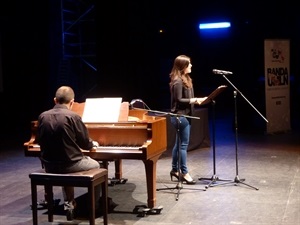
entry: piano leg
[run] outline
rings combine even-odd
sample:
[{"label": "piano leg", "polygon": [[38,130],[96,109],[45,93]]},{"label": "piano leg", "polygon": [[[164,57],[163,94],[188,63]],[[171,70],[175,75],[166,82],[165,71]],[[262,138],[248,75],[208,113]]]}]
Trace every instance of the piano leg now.
[{"label": "piano leg", "polygon": [[148,197],[147,201],[149,209],[150,208],[154,208],[156,204],[156,168],[157,162],[160,156],[161,155],[159,155],[147,160],[143,160],[145,167],[146,174],[147,190]]},{"label": "piano leg", "polygon": [[109,184],[110,186],[114,186],[116,184],[124,184],[126,183],[128,179],[122,178],[122,159],[116,159],[118,160],[114,160],[115,168],[115,177],[113,178],[109,178]]},{"label": "piano leg", "polygon": [[115,178],[119,180],[121,180],[122,176],[122,161],[120,158],[119,160],[116,160],[114,161],[115,165]]}]

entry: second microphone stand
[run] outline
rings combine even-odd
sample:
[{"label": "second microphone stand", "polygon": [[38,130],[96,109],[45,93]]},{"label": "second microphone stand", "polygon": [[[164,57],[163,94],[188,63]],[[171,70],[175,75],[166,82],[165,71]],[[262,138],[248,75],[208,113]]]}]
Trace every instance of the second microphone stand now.
[{"label": "second microphone stand", "polygon": [[[178,177],[178,182],[176,186],[174,187],[169,187],[156,189],[157,191],[164,190],[172,190],[177,189],[176,200],[177,202],[179,199],[180,190],[183,189],[182,172],[181,174],[180,165],[181,160],[180,147],[181,140],[180,137],[180,122],[181,124],[180,117],[192,118],[195,119],[200,119],[199,117],[195,117],[191,116],[181,115],[170,113],[165,113],[172,116],[175,116],[176,118],[177,123],[176,124],[176,138],[177,144],[176,142],[177,147],[177,151],[178,165],[177,164],[179,174]],[[194,189],[197,190],[201,190],[199,189]]]},{"label": "second microphone stand", "polygon": [[[194,119],[200,119],[200,117],[196,117],[178,114],[174,114],[174,113],[152,110],[148,107],[146,103],[145,103],[140,99],[133,99],[130,104],[132,108],[136,109],[140,109],[133,107],[133,106],[135,102],[139,102],[143,104],[146,108],[142,109],[143,110],[147,110],[145,111],[157,114],[156,113],[160,114],[160,116],[167,116],[167,115],[171,116],[175,116],[176,118],[177,123],[176,124],[177,145],[178,163],[179,173],[178,178],[178,182],[176,186],[174,187],[169,187],[156,189],[156,191],[165,190],[172,190],[176,189],[178,190],[176,196],[176,202],[179,198],[180,190],[183,189],[182,174],[181,175],[180,164],[181,159],[180,154],[180,130],[180,117],[184,117]],[[195,189],[198,190],[200,189]]]}]

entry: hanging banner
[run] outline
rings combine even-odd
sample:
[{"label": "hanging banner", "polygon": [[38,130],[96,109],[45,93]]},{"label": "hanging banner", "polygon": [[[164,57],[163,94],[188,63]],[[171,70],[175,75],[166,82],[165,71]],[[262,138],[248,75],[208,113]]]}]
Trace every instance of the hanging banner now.
[{"label": "hanging banner", "polygon": [[267,126],[267,133],[282,132],[287,131],[291,129],[290,124],[290,45],[289,40],[273,39],[266,39],[264,43],[265,65],[265,90],[266,112],[266,116],[268,121]]}]

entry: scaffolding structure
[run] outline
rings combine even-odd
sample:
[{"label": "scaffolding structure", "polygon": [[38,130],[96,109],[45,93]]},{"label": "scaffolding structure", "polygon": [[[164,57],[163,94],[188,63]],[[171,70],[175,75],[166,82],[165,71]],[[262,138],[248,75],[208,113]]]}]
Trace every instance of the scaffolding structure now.
[{"label": "scaffolding structure", "polygon": [[83,96],[85,92],[93,88],[94,82],[90,82],[97,76],[96,57],[96,31],[95,6],[94,1],[88,0],[61,0],[60,4],[61,20],[61,47],[62,51],[57,80],[59,86],[60,85],[69,84],[74,88],[79,95]]}]

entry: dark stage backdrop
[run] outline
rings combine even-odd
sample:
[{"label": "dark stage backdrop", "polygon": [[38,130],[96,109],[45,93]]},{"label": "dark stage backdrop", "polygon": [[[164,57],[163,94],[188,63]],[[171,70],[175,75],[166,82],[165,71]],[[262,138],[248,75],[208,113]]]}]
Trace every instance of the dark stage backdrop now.
[{"label": "dark stage backdrop", "polygon": [[[235,73],[229,78],[257,108],[264,114],[263,64],[263,47],[264,39],[283,38],[291,40],[291,93],[292,121],[299,118],[299,65],[299,31],[300,23],[298,9],[289,2],[273,3],[246,3],[230,4],[225,2],[179,1],[108,1],[104,5],[102,1],[90,0],[86,3],[94,3],[97,11],[95,14],[97,26],[95,32],[97,36],[97,78],[91,80],[84,76],[80,78],[85,85],[76,87],[80,96],[93,97],[97,96],[122,97],[125,102],[140,97],[152,110],[169,110],[169,74],[174,58],[180,54],[186,54],[192,57],[192,76],[197,97],[207,95],[218,86],[227,83],[221,76],[212,75],[212,69],[230,70]],[[35,0],[7,1],[0,3],[0,22],[3,88],[4,92],[0,93],[0,99],[4,109],[0,114],[4,121],[1,127],[1,133],[10,133],[19,134],[30,128],[30,121],[37,118],[38,114],[52,105],[52,97],[56,88],[56,83],[60,53],[59,0],[40,1]],[[198,31],[199,22],[216,16],[232,21],[231,33],[221,38],[207,38]],[[260,118],[242,98],[238,104],[241,130],[251,129],[254,123],[248,124],[249,117],[253,117],[261,128]],[[220,110],[216,113],[221,114],[223,110],[232,110],[233,104],[232,89],[228,89],[217,101]],[[96,87],[91,93],[87,87]],[[161,28],[164,32],[160,33]]]},{"label": "dark stage backdrop", "polygon": [[2,63],[2,58],[1,43],[1,31],[0,33],[0,93],[3,92],[3,78]]},{"label": "dark stage backdrop", "polygon": [[[196,96],[204,96],[208,94],[218,86],[224,84],[229,85],[228,90],[221,95],[217,103],[221,109],[220,114],[224,110],[232,112],[234,103],[233,89],[221,75],[213,75],[212,69],[217,69],[233,71],[233,75],[229,77],[231,81],[263,115],[265,114],[264,95],[264,39],[269,38],[291,39],[291,53],[292,95],[299,95],[299,89],[296,84],[299,83],[299,70],[296,65],[299,47],[299,35],[294,28],[299,27],[300,21],[292,5],[268,3],[258,5],[253,3],[243,4],[245,3],[232,4],[225,2],[204,3],[199,1],[186,2],[184,6],[178,1],[145,1],[141,3],[112,1],[104,7],[101,3],[97,2],[97,27],[98,43],[97,47],[99,75],[97,92],[101,95],[121,96],[128,101],[135,98],[141,98],[153,109],[169,109],[169,75],[174,58],[181,53],[192,57],[192,75]],[[265,122],[251,107],[244,99],[238,97],[239,123],[241,131],[265,129]],[[215,17],[231,21],[232,25],[230,32],[225,35],[209,37],[198,31],[198,23]],[[158,33],[161,28],[164,33]],[[297,107],[292,103],[293,108]]]}]

